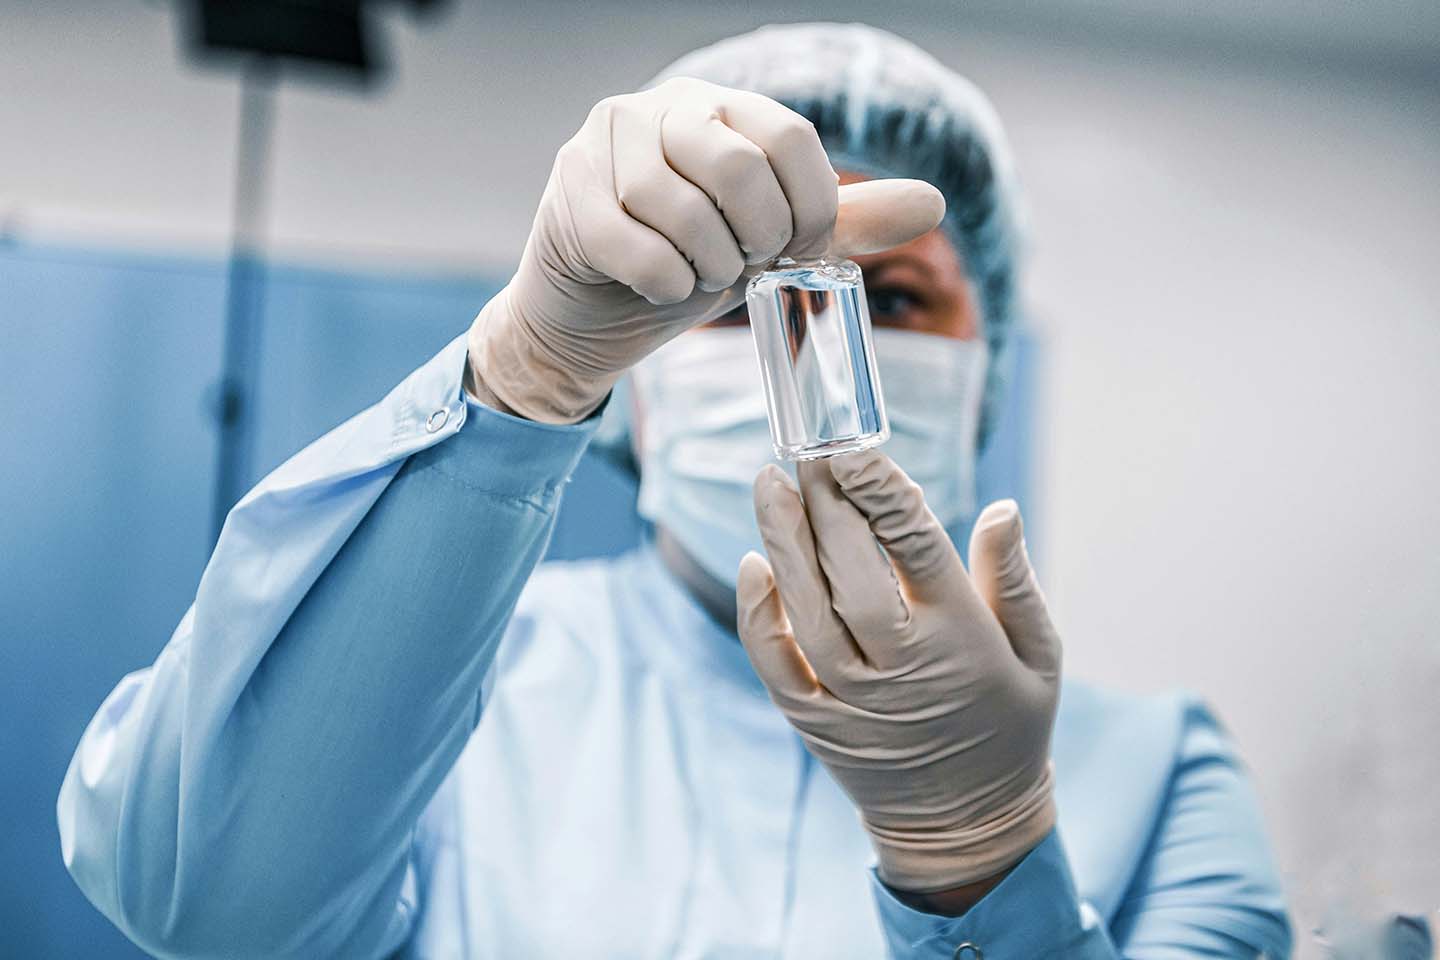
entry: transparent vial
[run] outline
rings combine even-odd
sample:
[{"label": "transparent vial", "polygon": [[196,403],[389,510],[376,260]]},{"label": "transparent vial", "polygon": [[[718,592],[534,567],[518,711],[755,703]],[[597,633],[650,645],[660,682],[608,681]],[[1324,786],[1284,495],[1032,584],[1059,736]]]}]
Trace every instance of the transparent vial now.
[{"label": "transparent vial", "polygon": [[775,453],[782,460],[809,460],[866,449],[884,443],[890,435],[872,343],[871,325],[860,267],[848,260],[833,258],[799,261],[781,257],[747,284],[747,307],[761,371]]}]

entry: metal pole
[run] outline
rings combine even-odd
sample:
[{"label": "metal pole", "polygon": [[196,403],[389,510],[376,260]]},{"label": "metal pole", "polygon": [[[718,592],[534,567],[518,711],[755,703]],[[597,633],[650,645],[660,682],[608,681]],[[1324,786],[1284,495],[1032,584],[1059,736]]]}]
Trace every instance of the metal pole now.
[{"label": "metal pole", "polygon": [[217,405],[218,447],[212,514],[212,543],[218,539],[229,510],[248,487],[253,429],[254,392],[260,348],[263,290],[263,238],[266,208],[276,73],[273,59],[259,54],[250,60],[242,73],[231,252],[229,261],[221,377]]}]

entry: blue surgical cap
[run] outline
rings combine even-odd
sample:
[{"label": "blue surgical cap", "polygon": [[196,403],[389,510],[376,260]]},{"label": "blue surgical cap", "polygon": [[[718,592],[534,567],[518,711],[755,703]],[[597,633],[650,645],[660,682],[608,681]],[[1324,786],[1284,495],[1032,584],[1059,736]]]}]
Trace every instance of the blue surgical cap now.
[{"label": "blue surgical cap", "polygon": [[[991,104],[976,86],[909,41],[865,24],[802,23],[766,26],[686,54],[660,72],[650,86],[680,75],[766,95],[813,122],[835,168],[873,177],[909,177],[927,181],[943,192],[948,206],[942,227],[959,253],[979,301],[990,358],[979,429],[981,447],[993,429],[1011,364],[1009,348],[1016,319],[1017,195],[1007,142]],[[610,414],[625,417],[628,403],[612,401]],[[601,429],[600,444],[608,434],[618,440],[626,431]]]}]

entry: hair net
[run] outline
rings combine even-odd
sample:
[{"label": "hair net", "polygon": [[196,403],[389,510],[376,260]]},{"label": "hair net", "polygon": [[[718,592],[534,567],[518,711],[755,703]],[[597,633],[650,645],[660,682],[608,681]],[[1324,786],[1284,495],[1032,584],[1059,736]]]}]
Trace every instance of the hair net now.
[{"label": "hair net", "polygon": [[[770,96],[813,122],[834,166],[865,175],[911,177],[930,182],[943,192],[948,206],[942,227],[958,250],[981,306],[983,331],[992,357],[984,393],[979,437],[982,446],[993,427],[1010,366],[1008,349],[1017,311],[1015,269],[1017,251],[1016,194],[1007,144],[994,110],[977,87],[910,42],[865,24],[806,23],[767,26],[689,53],[662,70],[650,85],[680,75]],[[615,396],[606,415],[612,419],[596,439],[599,444],[625,442],[628,397]]]}]

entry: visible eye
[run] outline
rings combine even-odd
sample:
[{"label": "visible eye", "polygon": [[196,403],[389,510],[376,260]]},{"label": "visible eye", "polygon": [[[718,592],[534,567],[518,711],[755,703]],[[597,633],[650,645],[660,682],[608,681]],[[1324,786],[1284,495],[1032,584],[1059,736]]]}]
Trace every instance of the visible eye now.
[{"label": "visible eye", "polygon": [[870,314],[873,322],[885,324],[900,325],[908,312],[919,309],[922,305],[920,298],[910,291],[897,287],[881,287],[871,290],[866,290]]},{"label": "visible eye", "polygon": [[730,311],[714,320],[708,322],[705,326],[712,327],[724,327],[749,325],[749,316],[746,304],[742,302]]}]

